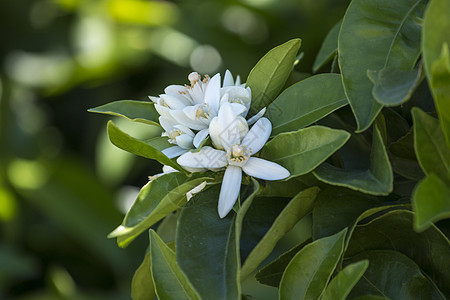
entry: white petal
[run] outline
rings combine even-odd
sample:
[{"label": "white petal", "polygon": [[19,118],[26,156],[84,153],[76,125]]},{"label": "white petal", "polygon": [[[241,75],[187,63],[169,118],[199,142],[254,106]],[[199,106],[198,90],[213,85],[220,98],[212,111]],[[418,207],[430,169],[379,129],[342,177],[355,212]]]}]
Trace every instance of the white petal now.
[{"label": "white petal", "polygon": [[224,175],[218,202],[218,211],[220,218],[224,218],[232,209],[238,197],[240,190],[242,175],[242,171],[240,167],[232,166],[228,166],[226,170]]},{"label": "white petal", "polygon": [[177,143],[181,148],[188,149],[192,149],[193,147],[193,136],[191,136],[187,134],[182,134],[178,136],[175,139]]},{"label": "white petal", "polygon": [[161,126],[162,126],[165,131],[170,133],[170,131],[172,131],[175,125],[176,126],[178,124],[173,118],[165,116],[160,116],[159,118],[159,122]]},{"label": "white petal", "polygon": [[247,174],[256,178],[267,180],[279,180],[284,179],[290,176],[290,172],[288,170],[276,163],[265,160],[260,158],[250,157],[247,162],[243,167],[242,165],[242,170]]},{"label": "white petal", "polygon": [[186,196],[188,202],[195,194],[196,194],[200,192],[206,187],[207,183],[205,180],[204,182],[203,182],[186,193]]},{"label": "white petal", "polygon": [[171,159],[179,156],[187,152],[188,150],[182,148],[178,146],[174,146],[172,147],[167,148],[163,150],[162,149],[162,153],[166,155],[167,157]]},{"label": "white petal", "polygon": [[203,122],[195,120],[188,118],[182,110],[171,110],[170,113],[173,118],[182,125],[183,125],[195,130],[201,130],[206,128],[207,127]]},{"label": "white petal", "polygon": [[159,104],[155,104],[154,106],[158,113],[162,116],[170,116],[170,108],[163,106]]},{"label": "white petal", "polygon": [[219,137],[221,141],[222,146],[226,149],[232,145],[240,143],[242,135],[247,133],[248,127],[246,121],[241,116],[236,116],[235,112],[231,103],[226,102],[222,104],[218,116],[218,126],[220,130]]},{"label": "white petal", "polygon": [[190,105],[192,101],[187,93],[187,89],[185,86],[179,85],[170,85],[164,89],[165,94],[171,95],[174,96],[181,98],[184,98],[185,100],[188,104],[186,105]]},{"label": "white petal", "polygon": [[221,129],[219,126],[218,117],[214,117],[211,121],[209,125],[209,132],[213,145],[218,149],[224,150],[222,143],[220,136],[221,130]]},{"label": "white petal", "polygon": [[241,84],[241,79],[239,75],[237,75],[235,84],[236,86],[240,86]]},{"label": "white petal", "polygon": [[160,102],[163,101],[172,109],[181,109],[190,104],[186,99],[187,98],[182,97],[181,95],[177,97],[172,95],[162,94],[164,95],[160,95]]},{"label": "white petal", "polygon": [[229,86],[233,86],[234,84],[234,82],[233,77],[231,72],[227,69],[225,73],[223,84],[223,87]]},{"label": "white petal", "polygon": [[192,99],[193,104],[200,104],[204,102],[204,93],[200,84],[201,84],[201,82],[197,82],[193,87],[188,89],[188,93],[189,93]]},{"label": "white petal", "polygon": [[198,148],[203,141],[208,137],[209,133],[209,128],[201,130],[195,135],[193,142],[194,147],[197,148]]},{"label": "white petal", "polygon": [[205,95],[204,100],[209,106],[212,111],[216,114],[218,112],[219,108],[220,96],[220,92],[221,78],[219,73],[215,75],[209,80],[209,81],[205,91]]},{"label": "white petal", "polygon": [[148,96],[151,101],[155,103],[159,103],[158,102],[160,98],[159,97],[149,96]]},{"label": "white petal", "polygon": [[204,146],[200,151],[196,152],[188,152],[184,154],[177,159],[178,164],[185,168],[185,167],[190,168],[200,168],[207,169],[222,168],[227,165],[226,152],[218,150],[208,146]]},{"label": "white petal", "polygon": [[266,107],[264,107],[264,108],[260,110],[257,114],[250,118],[247,122],[249,126],[253,124],[257,121],[264,115],[266,111]]},{"label": "white petal", "polygon": [[198,105],[188,106],[184,107],[182,111],[183,111],[186,116],[192,120],[196,120],[196,115],[197,111],[200,106],[200,104],[196,104]]},{"label": "white petal", "polygon": [[195,135],[194,132],[187,127],[188,126],[180,125],[175,125],[174,128],[181,130],[183,133],[188,135],[192,137],[192,139]]},{"label": "white petal", "polygon": [[179,172],[179,171],[170,166],[164,165],[163,165],[162,169],[163,173],[168,174],[168,173]]},{"label": "white petal", "polygon": [[248,150],[250,150],[251,155],[257,153],[265,144],[270,136],[272,128],[271,122],[266,118],[261,118],[254,124],[247,134],[243,139],[241,145],[246,146]]}]

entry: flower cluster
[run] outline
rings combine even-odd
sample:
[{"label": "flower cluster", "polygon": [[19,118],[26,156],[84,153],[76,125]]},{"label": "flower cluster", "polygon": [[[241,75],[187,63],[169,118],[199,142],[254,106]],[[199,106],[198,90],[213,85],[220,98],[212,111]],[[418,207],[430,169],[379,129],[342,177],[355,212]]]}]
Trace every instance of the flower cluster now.
[{"label": "flower cluster", "polygon": [[[239,75],[234,82],[232,74],[227,69],[222,85],[220,73],[211,77],[205,76],[203,80],[199,74],[195,72],[188,75],[191,86],[172,85],[167,87],[159,97],[150,97],[160,115],[159,121],[164,130],[163,134],[173,146],[163,150],[164,154],[170,158],[178,157],[177,163],[190,172],[219,171],[226,168],[219,197],[218,212],[221,218],[225,217],[232,209],[239,195],[242,176],[242,171],[251,176],[266,180],[278,180],[286,178],[291,174],[284,167],[272,162],[252,156],[258,152],[264,146],[271,134],[272,126],[269,120],[263,117],[265,108],[254,116],[246,120],[247,115],[251,105],[251,89],[240,83]],[[204,145],[209,135],[211,142],[211,146]]]}]

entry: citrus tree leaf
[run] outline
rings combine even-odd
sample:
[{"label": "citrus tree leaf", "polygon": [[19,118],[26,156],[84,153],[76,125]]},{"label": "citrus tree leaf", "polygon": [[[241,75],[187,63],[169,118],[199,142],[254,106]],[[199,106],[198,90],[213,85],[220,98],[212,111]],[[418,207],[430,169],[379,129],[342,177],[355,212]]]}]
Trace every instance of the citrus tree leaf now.
[{"label": "citrus tree leaf", "polygon": [[272,123],[272,135],[276,135],[283,132],[294,131],[312,124],[339,108],[348,104],[343,89],[341,79],[339,74],[319,74],[296,83],[285,90],[267,107],[267,115]]},{"label": "citrus tree leaf", "polygon": [[121,225],[108,235],[111,239],[117,237],[118,245],[124,248],[141,233],[160,220],[169,214],[187,203],[186,193],[204,182],[212,179],[208,177],[190,177],[182,173],[175,172],[163,175],[147,183],[141,190],[137,198],[127,213]]},{"label": "citrus tree leaf", "polygon": [[143,261],[136,271],[132,279],[131,288],[131,298],[134,300],[144,300],[155,299],[156,295],[151,272],[151,261],[150,252],[147,252]]},{"label": "citrus tree leaf", "polygon": [[387,195],[393,190],[393,174],[392,169],[387,152],[386,151],[381,133],[377,125],[375,127],[370,158],[370,165],[368,170],[358,170],[338,168],[330,164],[325,163],[315,169],[313,173],[316,177],[318,179],[326,183],[339,186],[342,186],[373,195]]},{"label": "citrus tree leaf", "polygon": [[361,278],[367,269],[369,265],[369,260],[363,260],[358,262],[348,265],[333,278],[328,286],[327,286],[321,299],[326,300],[345,300],[353,288],[358,282]]},{"label": "citrus tree leaf", "polygon": [[383,0],[370,1],[354,0],[350,4],[344,17],[339,36],[338,45],[339,63],[345,92],[357,121],[357,131],[364,131],[370,126],[380,111],[382,107],[372,96],[373,85],[366,75],[367,70],[379,70],[387,66],[392,66],[407,71],[413,68],[420,53],[420,36],[421,26],[417,20],[421,19],[427,0],[401,0],[397,1]]},{"label": "citrus tree leaf", "polygon": [[156,110],[153,103],[148,101],[124,100],[119,100],[87,110],[91,112],[123,117],[131,121],[144,123],[146,124],[160,126],[158,119],[160,115]]},{"label": "citrus tree leaf", "polygon": [[327,63],[332,60],[337,53],[338,45],[338,39],[339,31],[342,23],[341,19],[337,24],[336,23],[328,33],[325,38],[317,55],[313,65],[313,72],[315,73]]},{"label": "citrus tree leaf", "polygon": [[301,44],[301,39],[294,39],[272,49],[262,57],[251,71],[247,79],[246,85],[250,87],[252,92],[252,100],[250,112],[251,116],[255,114],[264,107],[268,106],[275,98],[283,87],[293,68],[297,53]]},{"label": "citrus tree leaf", "polygon": [[331,276],[343,252],[344,246],[344,241],[347,229],[345,229],[335,235],[317,240],[307,245],[295,255],[287,267],[280,282],[279,295],[279,300],[292,299],[318,299],[323,292],[327,283]]},{"label": "citrus tree leaf", "polygon": [[275,162],[288,169],[293,177],[305,174],[311,171],[323,162],[346,143],[350,136],[349,132],[329,128],[321,126],[312,126],[293,132],[282,133],[276,136],[264,146],[261,152],[262,157]]},{"label": "citrus tree leaf", "polygon": [[242,267],[241,274],[241,279],[246,277],[257,268],[260,263],[270,254],[279,240],[289,231],[290,231],[297,222],[312,211],[314,201],[315,197],[319,190],[317,187],[313,187],[300,192],[294,197],[278,216],[270,228],[264,236],[249,254]]}]

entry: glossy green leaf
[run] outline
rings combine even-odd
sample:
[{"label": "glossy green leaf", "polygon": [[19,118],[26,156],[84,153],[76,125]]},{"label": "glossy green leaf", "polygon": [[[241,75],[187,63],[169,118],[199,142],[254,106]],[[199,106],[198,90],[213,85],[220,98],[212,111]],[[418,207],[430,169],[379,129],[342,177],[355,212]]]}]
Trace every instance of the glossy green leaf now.
[{"label": "glossy green leaf", "polygon": [[254,115],[255,114],[264,107],[268,106],[275,98],[283,87],[292,70],[296,56],[301,44],[301,39],[294,39],[272,49],[259,60],[248,76],[246,84],[251,88],[252,94],[252,102],[250,114]]},{"label": "glossy green leaf", "polygon": [[148,101],[123,100],[119,100],[87,110],[91,112],[123,117],[132,121],[144,123],[152,125],[160,126],[158,119],[160,115],[156,110],[153,103]]},{"label": "glossy green leaf", "polygon": [[289,263],[296,254],[305,246],[310,243],[311,243],[311,239],[309,239],[304,242],[292,248],[278,257],[278,258],[258,271],[255,276],[256,280],[261,283],[269,286],[278,287],[281,281],[282,276],[285,270]]},{"label": "glossy green leaf", "polygon": [[338,39],[339,31],[342,23],[342,19],[336,24],[334,25],[325,38],[313,64],[313,72],[315,73],[321,68],[328,62],[332,60],[337,53],[338,45]]},{"label": "glossy green leaf", "polygon": [[143,261],[136,271],[132,279],[131,286],[131,298],[134,300],[153,300],[156,296],[151,270],[151,262],[150,251],[145,256]]},{"label": "glossy green leaf", "polygon": [[339,36],[338,46],[339,64],[342,75],[344,89],[357,121],[357,131],[364,131],[370,126],[380,111],[382,107],[372,96],[373,85],[366,75],[367,70],[379,70],[387,66],[393,67],[407,71],[412,69],[420,53],[420,34],[421,28],[420,21],[427,1],[417,0],[400,0],[396,1],[384,0],[367,1],[363,0],[354,0],[350,4],[344,17]]},{"label": "glossy green leaf", "polygon": [[370,165],[368,170],[348,170],[336,167],[330,164],[325,163],[318,167],[313,173],[318,179],[326,183],[334,185],[347,187],[355,190],[374,195],[387,195],[393,190],[393,174],[388,155],[386,151],[380,131],[376,125],[375,127],[370,158]]},{"label": "glossy green leaf", "polygon": [[422,273],[419,267],[409,258],[403,254],[390,250],[373,250],[360,253],[351,259],[350,262],[366,259],[370,261],[369,269],[364,273],[362,279],[356,284],[349,297],[362,296],[360,295],[371,294],[384,297],[391,299],[402,299],[406,300],[411,299],[437,299],[441,300],[445,299],[427,278]]},{"label": "glossy green leaf", "polygon": [[237,235],[235,225],[235,214],[231,211],[225,218],[220,219],[217,212],[217,207],[220,185],[216,185],[203,192],[196,195],[191,199],[189,205],[184,207],[179,218],[176,241],[176,254],[178,264],[203,299],[239,299],[240,293],[239,273],[240,261],[238,252]]},{"label": "glossy green leaf", "polygon": [[291,261],[285,271],[280,282],[279,295],[279,300],[294,299],[318,299],[323,292],[327,283],[331,276],[342,254],[344,246],[344,241],[347,230],[345,229],[335,235],[317,240],[309,244],[299,251]]},{"label": "glossy green leaf", "polygon": [[357,297],[356,297],[351,300],[390,300],[389,298],[381,296],[375,295],[365,295]]},{"label": "glossy green leaf", "polygon": [[312,126],[293,132],[283,133],[276,136],[264,146],[261,152],[262,157],[279,164],[288,169],[293,177],[305,174],[311,171],[324,161],[335,152],[344,145],[351,135],[347,131],[333,129],[321,126]]},{"label": "glossy green leaf", "polygon": [[241,272],[241,279],[246,277],[257,268],[260,263],[270,254],[279,240],[289,231],[290,231],[297,222],[312,211],[314,200],[319,190],[317,187],[313,187],[298,193],[289,203],[278,216],[268,231],[257,245],[253,249],[243,264]]},{"label": "glossy green leaf", "polygon": [[369,265],[369,260],[364,260],[351,264],[347,266],[335,276],[327,287],[321,299],[324,300],[345,300],[353,288],[358,282],[361,278],[367,269]]},{"label": "glossy green leaf", "polygon": [[266,181],[264,186],[259,196],[268,197],[284,197],[291,198],[298,194],[302,190],[307,188],[311,185],[306,184],[299,180],[298,181],[299,177],[295,177],[297,178],[292,178],[286,181]]},{"label": "glossy green leaf", "polygon": [[107,126],[108,128],[108,134],[111,141],[114,145],[121,149],[132,153],[140,156],[156,160],[162,164],[170,166],[180,171],[187,172],[177,164],[170,159],[159,150],[155,147],[134,138],[122,131],[111,121],[109,121]]},{"label": "glossy green leaf", "polygon": [[415,213],[414,226],[417,231],[422,231],[428,228],[433,223],[446,218],[450,218],[450,187],[437,177],[435,174],[431,173],[425,179],[418,183],[413,193],[412,202]]},{"label": "glossy green leaf", "polygon": [[394,172],[404,177],[415,181],[420,180],[425,176],[417,160],[414,150],[414,137],[412,128],[406,135],[389,145],[389,155],[392,166]]},{"label": "glossy green leaf", "polygon": [[156,293],[159,299],[177,300],[186,299],[201,299],[198,294],[192,286],[184,273],[180,269],[176,261],[175,254],[152,229],[149,233],[150,237],[151,269]]},{"label": "glossy green leaf", "polygon": [[383,215],[375,219],[368,223],[356,226],[350,239],[346,253],[346,257],[352,257],[361,252],[368,250],[376,250],[380,249],[389,250],[394,250],[404,254],[414,261],[429,278],[433,281],[446,297],[450,297],[450,273],[447,271],[450,270],[450,242],[440,230],[432,224],[429,229],[419,233],[413,230],[413,213],[406,210],[394,210]]},{"label": "glossy green leaf", "polygon": [[341,79],[339,74],[320,74],[308,78],[293,85],[282,92],[267,108],[267,115],[272,123],[272,135],[276,135],[283,132],[294,131],[312,124],[339,108],[348,104],[347,100],[344,93]]},{"label": "glossy green leaf", "polygon": [[211,178],[205,177],[190,177],[182,173],[175,172],[166,174],[155,179],[146,184],[141,190],[137,198],[125,217],[121,225],[112,232],[109,236],[111,238],[117,237],[119,246],[125,247],[141,233],[170,213],[183,206],[187,203],[186,193],[199,185],[203,182],[211,180]]},{"label": "glossy green leaf", "polygon": [[443,128],[445,136],[446,136],[447,144],[450,148],[450,67],[449,44],[445,43],[442,49],[442,53],[439,59],[434,62],[432,66],[432,77],[431,88],[432,92],[437,108],[442,128]]},{"label": "glossy green leaf", "polygon": [[386,67],[380,70],[368,70],[367,75],[374,85],[373,87],[372,94],[375,100],[382,105],[387,106],[397,106],[409,100],[415,90],[420,83],[422,78],[422,69],[420,64],[420,66],[412,70],[403,71],[395,67]]},{"label": "glossy green leaf", "polygon": [[414,141],[416,154],[421,167],[427,175],[434,173],[442,180],[445,182],[450,183],[450,150],[445,141],[445,137],[441,128],[438,120],[430,116],[417,108],[413,108],[412,112],[414,124]]}]

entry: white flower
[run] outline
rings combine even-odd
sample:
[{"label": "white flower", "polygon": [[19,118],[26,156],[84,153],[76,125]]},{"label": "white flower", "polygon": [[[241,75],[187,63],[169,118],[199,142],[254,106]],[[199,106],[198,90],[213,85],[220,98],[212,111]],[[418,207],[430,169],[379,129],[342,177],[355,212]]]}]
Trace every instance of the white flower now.
[{"label": "white flower", "polygon": [[[180,156],[177,161],[183,168],[206,169],[218,169],[226,167],[218,202],[218,213],[221,218],[225,217],[232,209],[237,199],[239,194],[242,176],[242,171],[251,176],[266,180],[279,180],[287,178],[290,174],[288,170],[278,164],[262,159],[250,156],[259,151],[265,144],[270,136],[272,128],[270,121],[266,118],[259,119],[245,135],[243,139],[237,130],[233,133],[228,131],[226,126],[235,122],[239,123],[240,116],[236,116],[226,105],[219,112],[217,129],[225,129],[219,136],[220,142],[225,151],[214,149],[210,147],[204,147],[198,152],[188,152]],[[215,136],[216,132],[211,132],[211,136]]]}]

